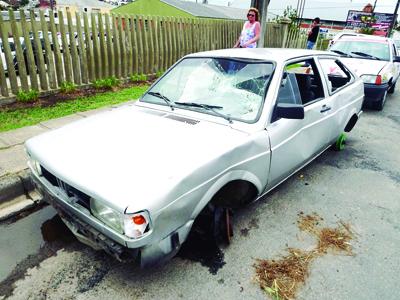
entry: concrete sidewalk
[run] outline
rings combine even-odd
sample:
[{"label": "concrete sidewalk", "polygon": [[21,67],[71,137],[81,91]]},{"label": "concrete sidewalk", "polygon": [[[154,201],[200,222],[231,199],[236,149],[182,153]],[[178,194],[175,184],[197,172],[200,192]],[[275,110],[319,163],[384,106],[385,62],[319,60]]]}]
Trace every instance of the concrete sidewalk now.
[{"label": "concrete sidewalk", "polygon": [[99,109],[78,113],[57,119],[53,119],[42,122],[37,125],[25,127],[5,132],[0,132],[0,221],[1,221],[16,215],[25,210],[33,208],[41,202],[41,196],[35,192],[29,177],[29,170],[27,166],[27,156],[24,149],[24,142],[30,138],[47,131],[61,127],[69,123],[103,111],[108,111],[120,106],[127,105],[134,101],[130,101],[119,105],[104,107]]}]

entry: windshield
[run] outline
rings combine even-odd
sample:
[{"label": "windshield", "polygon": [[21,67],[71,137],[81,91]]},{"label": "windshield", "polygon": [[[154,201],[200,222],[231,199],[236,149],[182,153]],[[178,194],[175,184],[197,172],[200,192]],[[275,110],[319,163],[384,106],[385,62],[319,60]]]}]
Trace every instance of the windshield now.
[{"label": "windshield", "polygon": [[[388,43],[378,42],[371,40],[338,40],[330,49],[330,51],[339,51],[351,56],[359,58],[365,58],[369,59],[373,57],[377,58],[377,59],[389,61],[390,59],[390,51]],[[364,56],[361,54],[366,54],[369,56]]]},{"label": "windshield", "polygon": [[171,70],[155,85],[142,97],[141,101],[173,106],[180,109],[189,109],[226,118],[230,120],[237,120],[247,122],[254,122],[258,119],[263,103],[267,88],[271,79],[274,66],[271,62],[251,61],[247,61],[235,59],[219,58],[188,58],[183,60]]}]

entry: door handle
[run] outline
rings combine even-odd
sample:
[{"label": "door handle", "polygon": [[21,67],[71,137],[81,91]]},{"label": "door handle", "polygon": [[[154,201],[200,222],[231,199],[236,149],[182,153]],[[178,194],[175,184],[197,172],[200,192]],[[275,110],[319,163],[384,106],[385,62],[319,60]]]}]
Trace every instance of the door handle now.
[{"label": "door handle", "polygon": [[323,105],[320,111],[322,113],[323,113],[327,111],[331,110],[331,107],[329,107],[325,105]]}]

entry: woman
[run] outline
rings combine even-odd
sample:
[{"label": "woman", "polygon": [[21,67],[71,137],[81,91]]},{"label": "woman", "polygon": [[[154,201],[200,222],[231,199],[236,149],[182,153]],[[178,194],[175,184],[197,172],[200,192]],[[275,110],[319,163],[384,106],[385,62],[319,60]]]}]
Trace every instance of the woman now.
[{"label": "woman", "polygon": [[260,31],[259,14],[258,10],[255,8],[250,8],[247,15],[248,21],[246,21],[243,27],[241,34],[238,39],[234,46],[234,48],[256,48],[257,44],[256,42],[259,40],[260,35]]}]

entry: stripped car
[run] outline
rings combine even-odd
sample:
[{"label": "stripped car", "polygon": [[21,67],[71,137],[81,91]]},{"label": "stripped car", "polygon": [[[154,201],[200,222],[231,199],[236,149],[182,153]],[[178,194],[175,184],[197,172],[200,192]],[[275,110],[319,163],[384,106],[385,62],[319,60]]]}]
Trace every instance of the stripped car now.
[{"label": "stripped car", "polygon": [[364,80],[365,104],[377,110],[382,110],[386,101],[387,93],[394,93],[396,84],[400,74],[400,57],[397,48],[392,39],[383,37],[367,35],[360,35],[356,36],[345,36],[338,40],[331,46],[330,51],[337,53],[343,56],[343,62],[351,68],[357,74]]},{"label": "stripped car", "polygon": [[143,267],[162,262],[175,255],[202,216],[208,215],[210,233],[229,239],[231,234],[229,209],[236,208],[258,199],[312,160],[333,144],[339,149],[343,148],[344,134],[353,128],[360,116],[363,99],[363,82],[341,63],[338,55],[320,51],[277,49],[227,49],[187,55],[170,68],[137,102],[95,115],[30,139],[26,143],[32,177],[38,189],[57,210],[65,223],[80,240],[96,249],[103,249],[120,260],[136,260]]}]

